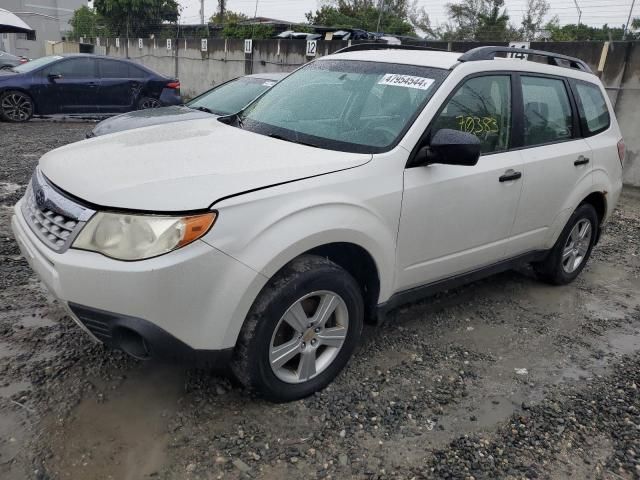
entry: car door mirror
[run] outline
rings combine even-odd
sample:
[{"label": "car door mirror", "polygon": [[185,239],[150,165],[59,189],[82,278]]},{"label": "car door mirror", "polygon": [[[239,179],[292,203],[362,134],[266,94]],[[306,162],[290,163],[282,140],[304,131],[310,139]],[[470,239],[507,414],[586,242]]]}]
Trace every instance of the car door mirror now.
[{"label": "car door mirror", "polygon": [[481,143],[477,136],[469,133],[451,129],[441,129],[435,133],[429,145],[425,145],[419,149],[413,162],[413,165],[448,164],[451,165],[472,166],[476,165],[479,159],[481,151]]},{"label": "car door mirror", "polygon": [[47,76],[48,80],[51,82],[58,79],[62,79],[62,75],[58,73],[49,73]]}]

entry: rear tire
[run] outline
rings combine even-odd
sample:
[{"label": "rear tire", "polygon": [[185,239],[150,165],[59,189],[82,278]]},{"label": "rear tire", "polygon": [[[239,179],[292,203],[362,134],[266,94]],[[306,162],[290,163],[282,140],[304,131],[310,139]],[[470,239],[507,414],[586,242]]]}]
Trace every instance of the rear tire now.
[{"label": "rear tire", "polygon": [[25,122],[32,118],[34,112],[35,106],[30,96],[23,92],[15,90],[10,90],[0,94],[0,118],[5,121],[17,123]]},{"label": "rear tire", "polygon": [[347,363],[358,343],[362,332],[364,311],[361,289],[352,276],[336,264],[324,258],[311,255],[303,255],[290,263],[271,279],[255,301],[241,330],[232,361],[232,370],[240,382],[247,388],[272,401],[281,402],[294,400],[305,397],[327,386],[338,374]]},{"label": "rear tire", "polygon": [[570,283],[578,276],[585,266],[589,258],[596,239],[599,223],[598,216],[594,207],[590,204],[582,204],[572,214],[550,253],[544,261],[533,265],[538,277],[545,282],[557,285],[562,285]]},{"label": "rear tire", "polygon": [[158,108],[162,106],[160,101],[157,99],[150,97],[142,97],[138,102],[138,109],[141,110],[154,108]]}]

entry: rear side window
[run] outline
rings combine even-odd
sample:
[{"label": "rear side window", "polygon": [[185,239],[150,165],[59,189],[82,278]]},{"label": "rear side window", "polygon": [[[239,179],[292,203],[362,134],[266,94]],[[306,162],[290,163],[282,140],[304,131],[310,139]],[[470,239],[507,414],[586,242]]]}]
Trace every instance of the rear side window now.
[{"label": "rear side window", "polygon": [[607,105],[599,87],[588,83],[576,82],[576,91],[579,101],[579,107],[581,120],[586,129],[587,135],[593,135],[603,131],[609,127],[610,123],[610,117]]},{"label": "rear side window", "polygon": [[562,141],[573,138],[573,121],[570,100],[563,80],[551,78],[521,76],[524,111],[524,146],[532,146]]},{"label": "rear side window", "polygon": [[489,76],[475,77],[464,82],[445,106],[432,125],[431,132],[432,136],[440,129],[452,129],[459,130],[476,135],[481,140],[481,153],[486,154],[508,150],[511,134],[511,90],[510,77],[505,75],[498,76]]},{"label": "rear side window", "polygon": [[140,78],[144,78],[146,74],[142,70],[126,62],[122,62],[111,60],[100,60],[101,76],[102,78],[111,79]]}]

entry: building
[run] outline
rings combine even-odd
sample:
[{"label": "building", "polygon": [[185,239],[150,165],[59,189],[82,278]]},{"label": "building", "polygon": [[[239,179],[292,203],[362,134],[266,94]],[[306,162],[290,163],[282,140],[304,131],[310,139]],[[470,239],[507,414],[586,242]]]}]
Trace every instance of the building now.
[{"label": "building", "polygon": [[51,41],[60,41],[70,29],[69,21],[75,10],[83,5],[87,5],[87,0],[2,0],[2,7],[12,12],[22,19],[35,31],[31,34],[23,33],[8,33],[0,34],[0,49],[16,55],[20,55],[30,58],[37,58],[46,54],[46,42]]}]

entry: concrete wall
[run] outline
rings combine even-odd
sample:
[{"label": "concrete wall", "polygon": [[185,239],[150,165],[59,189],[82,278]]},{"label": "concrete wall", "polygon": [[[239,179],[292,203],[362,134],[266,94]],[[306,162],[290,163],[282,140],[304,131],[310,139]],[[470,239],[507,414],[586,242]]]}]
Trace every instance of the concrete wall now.
[{"label": "concrete wall", "polygon": [[[167,49],[166,39],[142,39],[141,49],[138,39],[103,39],[92,41],[99,44],[95,52],[117,57],[130,58],[166,75],[179,77],[185,97],[192,97],[214,86],[241,75],[263,72],[287,72],[295,69],[314,58],[306,55],[306,45],[305,41],[279,40],[253,40],[253,54],[244,54],[244,40],[207,39],[207,51],[201,51],[201,39],[171,39],[171,49]],[[615,107],[617,116],[623,132],[627,148],[624,177],[625,183],[640,187],[640,42],[612,42],[605,44],[601,42],[531,42],[531,48],[556,52],[580,58],[587,62],[602,80]],[[428,46],[463,52],[480,45],[472,42],[428,42]],[[317,41],[317,57],[326,55],[346,46],[348,42],[334,41]],[[602,71],[597,70],[604,52],[607,56]]]}]

